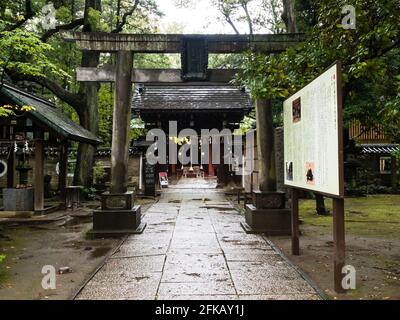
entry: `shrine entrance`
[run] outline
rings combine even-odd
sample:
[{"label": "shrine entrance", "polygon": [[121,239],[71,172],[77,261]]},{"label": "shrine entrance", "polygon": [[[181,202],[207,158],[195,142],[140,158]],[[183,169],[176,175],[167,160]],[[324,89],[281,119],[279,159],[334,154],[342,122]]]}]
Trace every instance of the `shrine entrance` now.
[{"label": "shrine entrance", "polygon": [[[235,74],[236,70],[208,70],[208,54],[240,53],[246,51],[269,53],[278,53],[296,45],[304,38],[302,34],[234,35],[180,35],[83,33],[63,33],[65,40],[76,42],[77,48],[81,50],[114,53],[116,57],[116,64],[92,68],[77,68],[77,81],[115,82],[115,96],[114,103],[111,166],[111,182],[110,193],[103,193],[101,210],[94,210],[93,226],[94,232],[101,235],[110,234],[142,232],[145,226],[141,222],[140,206],[133,206],[133,193],[127,190],[127,172],[128,168],[129,132],[131,119],[132,83],[136,83],[133,109],[146,121],[146,127],[162,129],[170,119],[176,119],[179,125],[187,128],[204,127],[220,128],[237,127],[239,122],[250,108],[248,95],[240,89],[229,85]],[[269,120],[272,110],[267,106],[257,111],[257,126],[259,143],[258,158],[260,164],[259,177],[261,193],[256,195],[256,203],[260,197],[273,197],[281,199],[283,195],[275,193],[277,183],[270,177],[275,175],[273,132],[273,123]],[[133,69],[134,53],[181,53],[181,70],[161,70],[157,69],[145,70]],[[149,193],[154,193],[155,177],[158,169],[146,161],[144,165],[145,184]],[[157,97],[164,99],[155,105],[150,102]],[[215,174],[214,167],[208,167],[208,174]],[[245,99],[240,104],[235,97],[241,97]],[[221,166],[218,175],[223,176],[223,166]],[[220,101],[221,96],[225,96],[224,101]],[[175,138],[168,132],[169,138]],[[179,170],[171,166],[170,170]],[[268,161],[268,166],[263,164]]]},{"label": "shrine entrance", "polygon": [[[239,166],[238,161],[224,161],[223,157],[224,147],[224,141],[223,132],[233,132],[239,128],[240,121],[253,108],[249,93],[243,89],[224,83],[204,83],[194,84],[185,82],[176,84],[136,84],[132,109],[134,114],[140,117],[146,124],[146,128],[151,129],[156,128],[165,131],[168,154],[166,163],[157,165],[156,172],[167,173],[169,178],[175,182],[180,179],[195,178],[207,179],[218,178],[218,185],[222,186],[227,182],[228,178],[234,176]],[[190,144],[194,142],[198,144],[196,148],[187,148],[188,162],[182,161],[182,144]],[[213,145],[218,139],[219,155],[213,154]],[[181,130],[187,130],[187,135],[178,137]],[[200,134],[205,130],[210,131],[210,136],[204,136]],[[220,159],[215,159],[217,155]]]}]

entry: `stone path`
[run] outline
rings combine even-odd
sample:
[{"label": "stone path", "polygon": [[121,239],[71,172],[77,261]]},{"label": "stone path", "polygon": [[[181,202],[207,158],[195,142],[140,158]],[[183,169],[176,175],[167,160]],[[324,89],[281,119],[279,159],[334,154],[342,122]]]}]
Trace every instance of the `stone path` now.
[{"label": "stone path", "polygon": [[147,222],[147,227],[143,234],[130,236],[82,290],[76,299],[254,299],[320,299],[314,289],[259,235],[251,235],[244,232],[239,223],[244,217],[238,213],[212,183],[203,180],[185,179],[162,194],[161,199],[148,210],[143,220]]}]

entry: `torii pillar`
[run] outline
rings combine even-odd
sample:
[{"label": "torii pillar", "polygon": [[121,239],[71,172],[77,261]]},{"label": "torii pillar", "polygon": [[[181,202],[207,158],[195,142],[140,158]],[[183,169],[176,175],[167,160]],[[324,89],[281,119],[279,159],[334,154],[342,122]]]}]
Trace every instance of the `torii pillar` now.
[{"label": "torii pillar", "polygon": [[113,117],[112,147],[111,154],[111,193],[123,193],[127,192],[127,178],[129,154],[129,133],[131,117],[131,108],[132,86],[131,80],[133,67],[133,54],[129,51],[118,51],[116,54],[116,75],[114,100]]},{"label": "torii pillar", "polygon": [[246,204],[245,221],[242,226],[247,233],[265,233],[268,235],[291,235],[291,213],[290,209],[285,208],[285,193],[277,191],[276,178],[275,149],[275,130],[273,124],[273,117],[271,100],[260,99],[256,101],[256,115],[258,166],[258,172],[259,190],[252,191],[252,204]]},{"label": "torii pillar", "polygon": [[113,118],[112,148],[111,153],[111,183],[110,192],[106,192],[102,194],[101,203],[101,210],[95,210],[93,217],[93,233],[97,235],[114,235],[132,233],[142,233],[146,225],[141,223],[141,206],[134,206],[134,195],[132,191],[128,191],[128,172],[129,150],[129,136],[131,117],[132,80],[133,60],[133,51],[120,50],[116,52],[115,83]]}]

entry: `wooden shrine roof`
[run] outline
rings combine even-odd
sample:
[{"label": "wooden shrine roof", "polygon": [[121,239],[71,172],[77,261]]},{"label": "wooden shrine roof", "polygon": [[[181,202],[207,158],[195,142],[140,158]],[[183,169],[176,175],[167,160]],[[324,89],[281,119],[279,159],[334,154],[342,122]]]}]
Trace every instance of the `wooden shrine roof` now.
[{"label": "wooden shrine roof", "polygon": [[76,123],[55,107],[55,105],[48,101],[35,95],[28,93],[14,86],[7,84],[0,85],[0,95],[3,96],[12,103],[13,103],[21,107],[24,106],[31,106],[35,109],[27,112],[29,118],[31,118],[33,122],[35,122],[49,130],[66,139],[93,144],[98,144],[103,141],[95,135]]},{"label": "wooden shrine roof", "polygon": [[133,98],[133,110],[141,113],[156,112],[160,111],[165,112],[226,112],[241,112],[248,113],[252,108],[252,101],[248,92],[238,87],[230,85],[209,85],[205,84],[193,85],[189,84],[175,85],[136,85]]}]

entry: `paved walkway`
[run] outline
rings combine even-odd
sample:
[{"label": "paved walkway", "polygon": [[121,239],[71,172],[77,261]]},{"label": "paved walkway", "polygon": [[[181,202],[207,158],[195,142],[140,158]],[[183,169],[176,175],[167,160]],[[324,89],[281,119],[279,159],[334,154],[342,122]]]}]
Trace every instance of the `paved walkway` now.
[{"label": "paved walkway", "polygon": [[148,210],[143,220],[147,222],[147,227],[143,234],[129,236],[120,248],[105,264],[84,288],[77,299],[251,299],[318,299],[316,292],[260,235],[251,235],[244,232],[239,223],[243,219],[213,184],[203,180],[185,179],[162,194],[161,199]]}]

